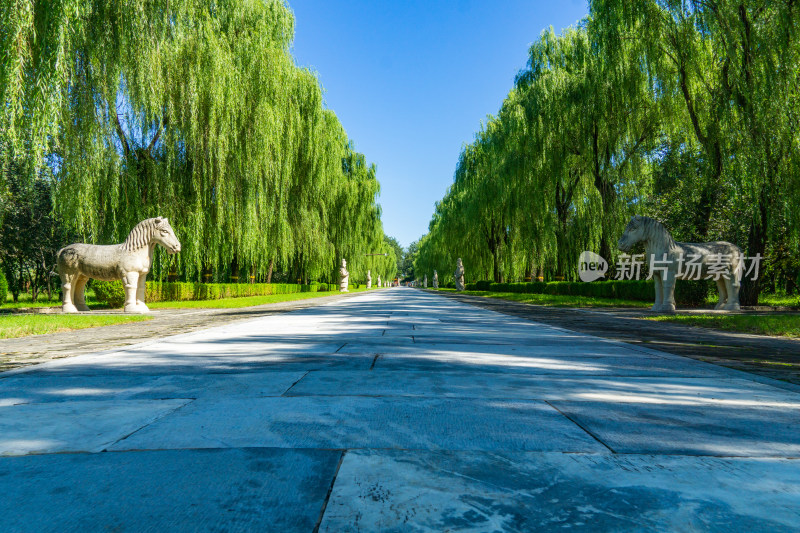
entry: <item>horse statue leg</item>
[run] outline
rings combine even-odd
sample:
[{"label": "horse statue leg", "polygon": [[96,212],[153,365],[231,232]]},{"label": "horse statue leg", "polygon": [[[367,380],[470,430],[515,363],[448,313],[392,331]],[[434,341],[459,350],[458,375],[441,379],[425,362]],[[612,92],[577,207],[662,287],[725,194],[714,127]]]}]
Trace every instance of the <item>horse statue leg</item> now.
[{"label": "horse statue leg", "polygon": [[124,312],[130,313],[140,314],[144,312],[137,306],[136,297],[138,286],[139,272],[130,271],[123,274],[122,281],[125,293],[125,297]]},{"label": "horse statue leg", "polygon": [[89,279],[89,277],[82,274],[78,274],[74,276],[72,286],[74,304],[78,311],[90,311],[90,309],[85,302],[85,295],[84,293],[86,284]]},{"label": "horse statue leg", "polygon": [[148,274],[144,273],[139,276],[137,289],[136,294],[136,303],[137,307],[141,312],[145,313],[149,312],[149,309],[145,303],[146,289],[146,280]]},{"label": "horse statue leg", "polygon": [[662,277],[660,273],[654,273],[653,276],[655,291],[655,300],[654,304],[651,308],[651,311],[660,312],[662,306],[663,300],[663,296]]},{"label": "horse statue leg", "polygon": [[72,275],[62,272],[58,272],[62,282],[62,311],[65,313],[78,313],[78,310],[74,304],[72,298],[72,283],[78,275]]},{"label": "horse statue leg", "polygon": [[674,295],[676,276],[675,272],[669,270],[661,277],[662,289],[662,303],[660,309],[661,312],[668,313],[675,313],[676,309]]},{"label": "horse statue leg", "polygon": [[740,282],[737,278],[735,272],[725,280],[724,284],[727,290],[727,297],[724,309],[728,310],[737,311],[741,309],[739,300]]},{"label": "horse statue leg", "polygon": [[719,300],[714,309],[719,310],[724,309],[728,301],[730,295],[727,290],[726,283],[724,279],[721,277],[715,280],[717,287],[719,295]]}]

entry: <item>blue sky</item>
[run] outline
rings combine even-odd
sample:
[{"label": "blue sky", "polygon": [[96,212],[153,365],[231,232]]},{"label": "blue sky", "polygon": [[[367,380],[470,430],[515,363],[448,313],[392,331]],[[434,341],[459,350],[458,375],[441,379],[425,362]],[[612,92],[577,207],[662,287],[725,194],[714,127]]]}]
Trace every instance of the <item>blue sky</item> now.
[{"label": "blue sky", "polygon": [[526,65],[528,48],[544,29],[552,25],[557,32],[581,19],[589,11],[585,0],[522,1],[434,0],[288,0],[297,20],[293,53],[298,64],[315,69],[324,88],[326,105],[334,110],[359,151],[378,166],[384,231],[406,246],[426,233],[435,202],[442,197],[451,183],[462,144],[469,143],[487,115],[496,113],[512,85],[516,73]]}]

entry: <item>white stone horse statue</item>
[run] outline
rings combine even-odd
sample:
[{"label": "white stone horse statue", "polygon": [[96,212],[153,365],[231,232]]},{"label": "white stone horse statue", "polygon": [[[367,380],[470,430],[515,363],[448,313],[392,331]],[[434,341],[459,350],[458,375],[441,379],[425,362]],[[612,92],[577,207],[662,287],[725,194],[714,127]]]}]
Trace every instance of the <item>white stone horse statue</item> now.
[{"label": "white stone horse statue", "polygon": [[346,261],[343,257],[339,271],[339,275],[340,279],[339,283],[340,285],[340,292],[349,292],[349,273],[346,267]]},{"label": "white stone horse statue", "polygon": [[62,310],[66,313],[73,313],[90,310],[85,302],[84,291],[86,282],[91,278],[107,281],[122,279],[126,297],[124,307],[125,313],[145,313],[149,311],[145,303],[146,277],[151,267],[156,244],[161,244],[171,254],[180,252],[181,246],[167,218],[157,217],[144,220],[136,225],[123,244],[110,245],[72,244],[60,250],[57,255],[58,272],[62,282]]},{"label": "white stone horse statue", "polygon": [[465,291],[465,272],[462,260],[461,258],[457,258],[457,267],[454,274],[455,282],[455,287],[457,291]]},{"label": "white stone horse statue", "polygon": [[655,302],[651,310],[659,312],[675,312],[674,288],[677,279],[707,279],[715,276],[720,300],[714,309],[735,310],[740,309],[739,298],[743,257],[740,248],[730,242],[721,241],[702,243],[692,243],[676,242],[660,222],[651,218],[642,216],[633,216],[618,243],[618,248],[624,252],[630,251],[634,245],[640,242],[644,243],[647,261],[649,262],[655,285]]}]

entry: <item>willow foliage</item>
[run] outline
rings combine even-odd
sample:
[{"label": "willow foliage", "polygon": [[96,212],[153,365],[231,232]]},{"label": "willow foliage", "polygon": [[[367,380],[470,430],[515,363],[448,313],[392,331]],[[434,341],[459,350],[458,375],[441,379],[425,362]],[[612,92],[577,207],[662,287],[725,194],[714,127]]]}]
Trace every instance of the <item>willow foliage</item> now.
[{"label": "willow foliage", "polygon": [[57,211],[91,242],[120,241],[137,221],[157,214],[170,217],[184,248],[171,267],[163,256],[159,268],[178,268],[191,278],[213,270],[217,276],[240,268],[260,277],[275,269],[302,279],[331,278],[343,253],[357,271],[366,264],[363,254],[384,243],[376,199],[379,189],[375,172],[355,150],[335,115],[324,107],[320,84],[313,73],[297,67],[289,52],[293,36],[293,14],[282,0],[234,0],[211,3],[197,0],[42,1],[0,0],[0,37],[5,55],[0,71],[0,98],[5,110],[0,119],[0,148],[4,166],[21,157],[56,169],[54,185]]}]

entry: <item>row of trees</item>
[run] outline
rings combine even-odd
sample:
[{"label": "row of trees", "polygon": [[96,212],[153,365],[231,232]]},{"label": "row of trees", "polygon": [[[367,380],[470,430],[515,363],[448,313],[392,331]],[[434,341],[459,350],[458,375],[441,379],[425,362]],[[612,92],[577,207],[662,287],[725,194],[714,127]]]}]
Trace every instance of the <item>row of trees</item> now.
[{"label": "row of trees", "polygon": [[456,256],[463,257],[470,276],[498,281],[528,279],[536,275],[575,280],[579,252],[592,249],[613,263],[617,254],[615,245],[630,214],[645,214],[662,220],[678,240],[697,241],[724,239],[738,244],[748,256],[766,256],[760,279],[743,287],[742,303],[755,304],[765,279],[769,289],[795,289],[800,266],[798,230],[800,226],[800,129],[800,42],[798,34],[798,7],[793,1],[591,0],[588,18],[559,35],[547,30],[531,47],[527,68],[521,71],[497,115],[490,117],[460,156],[452,185],[437,206],[427,233],[420,241],[415,270],[451,273]]},{"label": "row of trees", "polygon": [[[391,258],[367,258],[366,253],[395,253],[382,231],[375,166],[355,150],[335,114],[324,106],[321,85],[312,71],[297,67],[290,53],[295,19],[283,0],[247,0],[211,3],[200,0],[62,0],[0,0],[0,47],[5,55],[0,65],[0,156],[6,178],[13,167],[22,171],[29,185],[47,175],[56,217],[64,222],[65,230],[91,243],[121,242],[138,220],[159,215],[168,216],[184,248],[175,258],[159,253],[153,274],[163,279],[170,271],[185,279],[215,280],[244,277],[334,281],[339,260],[345,256],[354,279],[364,279],[368,267],[385,279],[395,276],[396,262]],[[1,179],[0,198],[10,198],[10,179]],[[0,216],[10,214],[10,202],[2,202]]]}]

